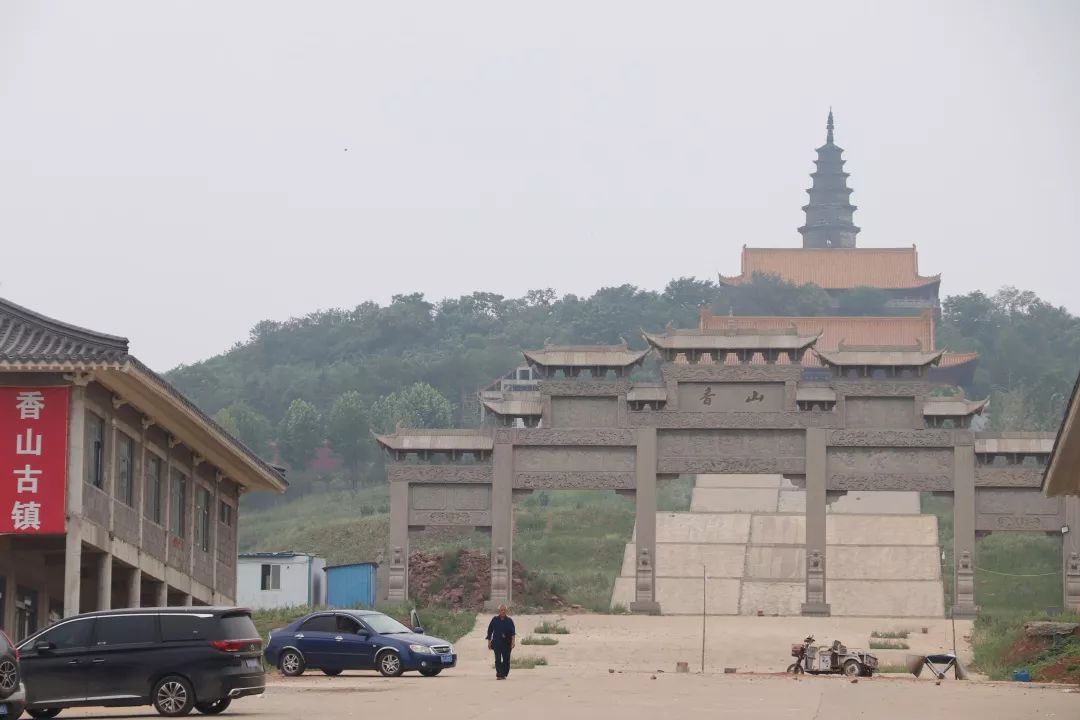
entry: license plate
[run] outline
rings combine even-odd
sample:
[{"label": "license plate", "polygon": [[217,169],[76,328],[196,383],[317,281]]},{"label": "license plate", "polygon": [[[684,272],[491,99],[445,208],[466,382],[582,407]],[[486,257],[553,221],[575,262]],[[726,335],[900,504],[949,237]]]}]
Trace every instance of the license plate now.
[{"label": "license plate", "polygon": [[441,660],[443,664],[452,664],[454,661],[453,655],[442,655]]},{"label": "license plate", "polygon": [[261,668],[260,660],[253,658],[249,658],[244,660],[245,667],[252,668]]},{"label": "license plate", "polygon": [[0,716],[7,716],[9,713],[9,705],[6,703],[0,703]]}]

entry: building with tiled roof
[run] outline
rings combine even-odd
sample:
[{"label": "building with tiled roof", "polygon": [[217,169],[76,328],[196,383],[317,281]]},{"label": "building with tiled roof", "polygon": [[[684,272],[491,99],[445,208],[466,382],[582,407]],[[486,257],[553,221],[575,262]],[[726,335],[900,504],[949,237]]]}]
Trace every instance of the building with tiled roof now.
[{"label": "building with tiled roof", "polygon": [[842,295],[860,287],[874,288],[885,292],[889,309],[939,308],[940,275],[924,276],[919,274],[917,253],[914,246],[907,248],[856,248],[856,236],[860,230],[853,222],[855,207],[849,200],[852,190],[847,187],[848,173],[843,170],[842,149],[835,145],[833,116],[831,110],[828,117],[826,143],[817,149],[816,170],[811,174],[812,186],[808,191],[809,203],[803,207],[807,222],[798,230],[803,237],[803,248],[743,248],[739,275],[718,277],[721,285],[736,286],[751,282],[755,275],[771,275],[799,285],[810,283],[821,287],[837,305]]},{"label": "building with tiled roof", "polygon": [[[852,317],[826,316],[803,317],[718,315],[706,308],[700,312],[700,330],[704,332],[719,332],[730,328],[781,331],[794,327],[801,336],[819,336],[814,346],[818,351],[837,352],[841,345],[878,346],[917,345],[928,351],[936,350],[935,321],[933,312],[927,309],[918,315],[894,316],[856,316]],[[959,386],[970,385],[973,380],[978,354],[974,353],[953,353],[945,352],[937,365],[930,369],[930,378],[935,381]],[[802,364],[807,367],[821,367],[820,357],[808,349],[803,355]]]},{"label": "building with tiled roof", "polygon": [[127,339],[66,324],[0,298],[0,439],[0,455],[8,461],[9,474],[0,484],[0,587],[19,588],[20,602],[1,603],[0,624],[18,639],[59,618],[87,611],[146,605],[232,605],[236,598],[239,496],[252,491],[282,492],[288,487],[283,475],[222,428],[169,383],[131,355]]}]

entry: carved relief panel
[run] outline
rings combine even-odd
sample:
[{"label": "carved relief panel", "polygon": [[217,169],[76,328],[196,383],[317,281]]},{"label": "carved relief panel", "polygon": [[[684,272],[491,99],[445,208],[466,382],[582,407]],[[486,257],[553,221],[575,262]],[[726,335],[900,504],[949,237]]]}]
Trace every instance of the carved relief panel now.
[{"label": "carved relief panel", "polygon": [[846,397],[845,402],[845,426],[851,428],[867,428],[910,429],[915,427],[915,398],[891,397]]},{"label": "carved relief panel", "polygon": [[1063,499],[1045,497],[1039,488],[1027,489],[1016,488],[1000,489],[987,489],[977,488],[975,497],[976,513],[976,531],[1013,531],[1058,532],[1065,523]]},{"label": "carved relief panel", "polygon": [[881,490],[948,491],[953,488],[953,462],[954,454],[952,448],[908,447],[828,447],[827,454],[828,490]]},{"label": "carved relief panel", "polygon": [[658,433],[658,464],[661,472],[786,473],[801,474],[805,465],[805,432],[800,430],[780,430],[688,429],[684,430],[663,430]]},{"label": "carved relief panel", "polygon": [[564,428],[609,428],[618,426],[618,399],[613,397],[556,397],[551,398],[551,427]]},{"label": "carved relief panel", "polygon": [[785,383],[736,383],[678,382],[678,406],[680,411],[695,412],[777,412],[784,409],[785,393]]},{"label": "carved relief panel", "polygon": [[634,447],[610,447],[517,447],[514,453],[514,488],[521,489],[564,488],[600,489],[632,489],[636,487],[635,464],[636,452]]},{"label": "carved relief panel", "polygon": [[412,484],[409,488],[409,526],[441,525],[485,527],[491,525],[491,487],[486,485],[469,485],[465,484],[448,486],[419,484]]}]

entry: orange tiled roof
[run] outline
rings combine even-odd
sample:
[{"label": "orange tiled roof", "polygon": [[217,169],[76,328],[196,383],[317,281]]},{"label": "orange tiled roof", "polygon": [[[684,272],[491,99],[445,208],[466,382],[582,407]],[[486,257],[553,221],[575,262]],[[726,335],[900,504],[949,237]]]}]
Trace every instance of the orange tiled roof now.
[{"label": "orange tiled roof", "polygon": [[[728,328],[732,322],[736,328],[752,328],[762,330],[776,330],[790,328],[793,323],[800,334],[822,334],[815,347],[820,351],[837,351],[841,342],[846,345],[891,346],[919,344],[926,352],[935,350],[935,325],[933,311],[927,310],[918,316],[850,317],[820,316],[816,317],[740,316],[716,315],[704,308],[700,315],[700,330],[720,330]],[[939,367],[955,367],[977,360],[978,353],[947,353],[943,355]],[[801,360],[804,366],[819,368],[822,364],[814,352],[807,351]],[[736,362],[735,358],[729,358],[728,362]]]},{"label": "orange tiled roof", "polygon": [[826,290],[839,290],[867,286],[883,289],[905,289],[922,287],[940,282],[940,275],[925,277],[918,274],[918,259],[915,247],[906,248],[750,248],[743,246],[740,275],[731,277],[720,276],[721,283],[735,285],[751,281],[754,273],[773,274],[796,284],[813,283]]},{"label": "orange tiled roof", "polygon": [[827,351],[837,351],[841,342],[850,345],[912,345],[918,342],[925,351],[935,350],[935,325],[932,311],[928,310],[917,316],[853,317],[825,316],[813,317],[745,316],[715,315],[706,308],[701,312],[700,325],[701,330],[720,330],[728,328],[730,323],[741,329],[776,330],[789,328],[793,322],[799,334],[808,335],[822,334],[816,345],[817,349]]},{"label": "orange tiled roof", "polygon": [[942,358],[939,367],[949,367],[958,366],[975,360],[979,357],[977,352],[959,352],[957,353],[946,353]]}]

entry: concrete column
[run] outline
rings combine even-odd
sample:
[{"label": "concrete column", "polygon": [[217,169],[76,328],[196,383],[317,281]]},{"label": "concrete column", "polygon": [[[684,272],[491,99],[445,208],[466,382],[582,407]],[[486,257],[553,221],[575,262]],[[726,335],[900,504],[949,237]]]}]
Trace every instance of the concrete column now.
[{"label": "concrete column", "polygon": [[974,617],[976,613],[974,577],[975,540],[975,457],[973,444],[954,447],[954,604],[952,610],[952,617]]},{"label": "concrete column", "polygon": [[83,494],[85,451],[85,384],[75,384],[70,387],[68,442],[68,461],[66,485],[67,495],[67,512],[64,579],[64,616],[68,617],[79,614],[80,610]]},{"label": "concrete column", "polygon": [[501,604],[508,604],[512,603],[513,531],[513,448],[511,432],[496,432],[493,452],[492,517],[491,539],[492,543],[491,556],[492,567],[490,596],[487,604],[489,609],[497,608]]},{"label": "concrete column", "polygon": [[409,500],[409,483],[397,481],[390,484],[391,515],[390,540],[390,556],[389,579],[387,593],[388,601],[392,603],[405,602],[408,597],[408,573],[409,537],[408,530]]},{"label": "concrete column", "polygon": [[1080,611],[1080,496],[1073,495],[1064,497],[1065,509],[1065,524],[1068,530],[1063,539],[1063,558],[1065,567],[1064,590],[1064,606],[1067,610]]},{"label": "concrete column", "polygon": [[[5,592],[6,594],[3,611],[3,616],[0,620],[0,624],[17,643],[21,638],[15,637],[17,592],[18,579],[16,566],[13,564],[7,568],[5,580]],[[12,554],[13,558],[18,556]]]},{"label": "concrete column", "polygon": [[158,607],[168,607],[168,583],[162,580],[156,587],[157,597],[156,603]]},{"label": "concrete column", "polygon": [[656,599],[656,584],[655,563],[656,553],[657,469],[657,434],[655,428],[640,428],[635,433],[636,444],[635,457],[635,517],[636,527],[635,550],[635,598],[630,608],[634,613],[660,614],[660,607]]},{"label": "concrete column", "polygon": [[112,579],[113,559],[110,552],[106,552],[102,554],[98,570],[98,595],[97,610],[108,610],[112,609],[111,605],[112,595]]},{"label": "concrete column", "polygon": [[805,521],[806,529],[805,545],[806,551],[806,600],[801,609],[802,615],[819,616],[829,616],[832,610],[826,600],[827,550],[826,546],[827,498],[827,430],[811,427],[807,430],[805,471],[806,493]]},{"label": "concrete column", "polygon": [[135,608],[141,607],[141,586],[142,574],[140,568],[133,568],[130,574],[129,580],[128,603],[128,607]]},{"label": "concrete column", "polygon": [[193,604],[193,597],[191,593],[184,593],[183,600],[183,605],[186,607],[191,607]]}]

